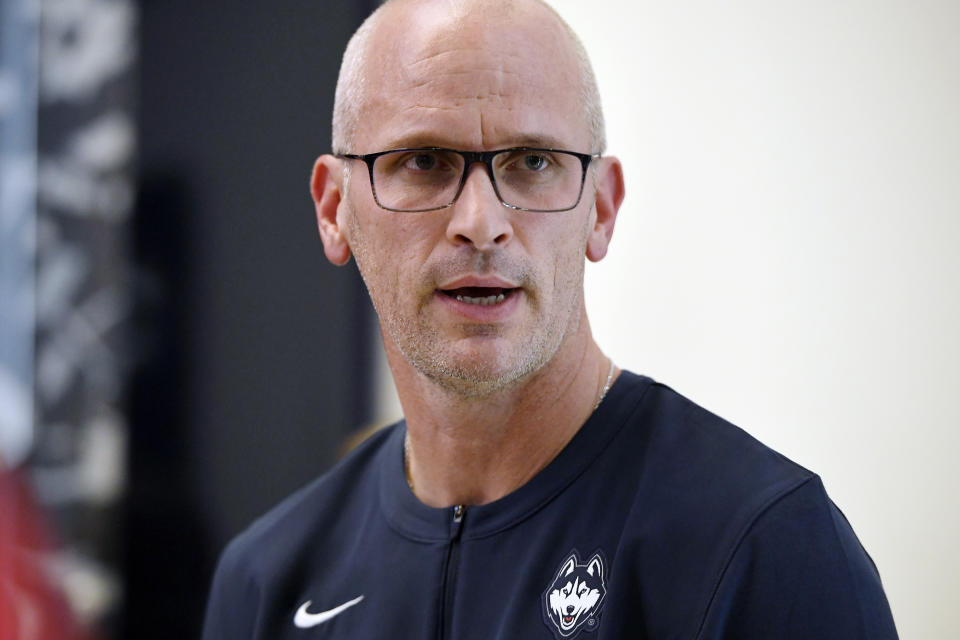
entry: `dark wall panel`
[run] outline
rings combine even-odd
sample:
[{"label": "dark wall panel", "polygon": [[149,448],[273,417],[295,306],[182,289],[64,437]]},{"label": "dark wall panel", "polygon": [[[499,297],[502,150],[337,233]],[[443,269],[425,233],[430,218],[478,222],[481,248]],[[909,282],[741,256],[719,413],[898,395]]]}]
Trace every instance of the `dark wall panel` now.
[{"label": "dark wall panel", "polygon": [[138,323],[144,357],[131,391],[131,490],[128,513],[128,599],[126,636],[139,638],[196,636],[213,560],[227,539],[284,496],[327,469],[345,435],[369,418],[370,328],[374,318],[355,267],[333,268],[324,259],[308,190],[308,176],[315,156],[329,150],[329,123],[340,56],[350,34],[372,8],[372,3],[341,0],[286,3],[155,1],[141,5],[140,186],[136,220],[136,249],[139,265]]}]

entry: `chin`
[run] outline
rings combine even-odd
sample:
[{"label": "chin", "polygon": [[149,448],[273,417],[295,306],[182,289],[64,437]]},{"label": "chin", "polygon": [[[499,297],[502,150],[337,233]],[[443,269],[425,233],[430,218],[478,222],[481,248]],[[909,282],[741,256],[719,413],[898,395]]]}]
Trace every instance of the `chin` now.
[{"label": "chin", "polygon": [[522,382],[540,370],[557,354],[564,335],[563,330],[529,331],[514,332],[524,335],[503,334],[502,329],[493,330],[489,327],[475,327],[472,335],[448,337],[432,328],[420,327],[420,331],[412,332],[401,326],[389,326],[389,333],[399,351],[409,364],[422,375],[446,389],[464,397],[478,397],[508,389]]},{"label": "chin", "polygon": [[486,395],[509,388],[521,382],[540,369],[549,358],[544,358],[541,350],[534,349],[523,353],[511,353],[512,358],[489,358],[446,356],[439,354],[425,362],[410,361],[421,373],[445,388],[465,397],[476,397]]},{"label": "chin", "polygon": [[466,398],[483,397],[510,387],[526,376],[518,375],[513,372],[505,372],[499,375],[491,375],[474,371],[458,369],[449,370],[424,372],[428,377],[446,389]]}]

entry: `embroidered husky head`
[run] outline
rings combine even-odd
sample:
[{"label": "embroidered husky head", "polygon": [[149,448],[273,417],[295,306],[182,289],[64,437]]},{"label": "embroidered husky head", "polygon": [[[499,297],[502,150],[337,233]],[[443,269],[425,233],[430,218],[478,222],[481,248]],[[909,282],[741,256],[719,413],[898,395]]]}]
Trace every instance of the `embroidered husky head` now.
[{"label": "embroidered husky head", "polygon": [[599,552],[594,554],[585,564],[581,564],[577,552],[573,551],[561,565],[552,583],[544,594],[544,614],[561,638],[568,638],[577,633],[586,623],[589,631],[595,629],[606,590],[603,559]]}]

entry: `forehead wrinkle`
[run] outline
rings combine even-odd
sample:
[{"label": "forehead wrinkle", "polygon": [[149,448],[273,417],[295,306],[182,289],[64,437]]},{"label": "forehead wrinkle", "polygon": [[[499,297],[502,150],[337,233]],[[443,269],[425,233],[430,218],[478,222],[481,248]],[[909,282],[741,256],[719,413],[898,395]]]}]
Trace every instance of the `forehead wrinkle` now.
[{"label": "forehead wrinkle", "polygon": [[[453,88],[458,92],[451,95],[441,95],[437,96],[437,100],[451,99],[456,100],[496,100],[500,101],[507,100],[514,98],[517,94],[509,88],[501,89],[494,87],[486,87],[480,88],[467,86],[466,83],[455,83]],[[442,83],[442,79],[432,78],[411,86],[410,91],[424,90],[429,91],[432,86],[438,84]],[[418,102],[416,107],[424,103]],[[459,106],[459,101],[454,104]]]},{"label": "forehead wrinkle", "polygon": [[[437,72],[413,75],[407,73],[407,91],[428,91],[436,89],[439,98],[472,98],[476,99],[493,98],[512,98],[517,95],[517,90],[522,84],[521,73],[506,69],[502,65],[495,67],[483,67],[468,69],[443,69]],[[533,83],[533,88],[541,85]]]},{"label": "forehead wrinkle", "polygon": [[423,103],[418,103],[406,107],[397,113],[403,114],[410,111],[418,111],[422,110],[446,112],[456,112],[462,110],[459,105],[450,106],[438,105],[431,105]]},{"label": "forehead wrinkle", "polygon": [[[454,28],[435,34],[416,50],[403,57],[408,58],[398,65],[400,75],[406,83],[413,88],[429,85],[437,86],[447,79],[452,80],[454,87],[461,89],[463,76],[474,76],[477,81],[474,86],[482,82],[490,93],[506,93],[504,89],[511,88],[515,90],[521,83],[522,72],[527,71],[515,52],[503,51],[499,44],[490,42],[486,34],[461,33],[461,29]],[[462,38],[468,38],[474,42],[464,43]],[[497,54],[492,54],[491,50],[498,50]],[[478,37],[480,42],[475,42]]]},{"label": "forehead wrinkle", "polygon": [[409,67],[413,67],[428,63],[463,52],[468,53],[483,53],[484,51],[475,47],[459,47],[455,48],[449,48],[439,51],[427,53],[423,53],[421,57],[415,58],[407,63]]}]

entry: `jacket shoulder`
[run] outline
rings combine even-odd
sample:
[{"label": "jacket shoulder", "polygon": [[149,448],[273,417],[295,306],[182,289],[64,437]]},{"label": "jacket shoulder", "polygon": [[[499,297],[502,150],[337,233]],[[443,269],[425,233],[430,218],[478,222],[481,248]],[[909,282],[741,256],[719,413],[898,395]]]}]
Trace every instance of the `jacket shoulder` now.
[{"label": "jacket shoulder", "polygon": [[[642,476],[622,549],[629,551],[624,558],[646,585],[643,609],[653,612],[657,630],[685,628],[692,638],[771,637],[762,631],[797,629],[800,635],[780,635],[776,637],[842,637],[837,635],[802,635],[801,629],[822,629],[811,616],[807,621],[791,618],[793,612],[821,607],[845,630],[856,629],[864,617],[860,608],[890,617],[877,572],[844,517],[825,493],[820,477],[735,426],[664,385],[653,382],[631,419]],[[836,589],[816,589],[824,580],[836,585]],[[839,597],[820,597],[830,592]]]},{"label": "jacket shoulder", "polygon": [[668,484],[672,510],[681,514],[685,506],[690,508],[690,514],[700,521],[714,513],[723,520],[728,520],[738,512],[745,518],[794,488],[815,477],[814,473],[767,446],[740,428],[714,414],[663,384],[654,382],[634,418],[644,431],[643,464],[652,479]]},{"label": "jacket shoulder", "polygon": [[377,477],[378,458],[401,427],[397,424],[374,434],[329,471],[289,496],[232,539],[221,555],[214,577],[207,608],[204,639],[243,637],[254,627],[254,621],[243,616],[253,616],[266,593],[273,593],[282,582],[298,574],[297,568],[308,557],[327,547],[332,539],[348,539],[346,532],[363,526],[364,521],[378,513],[379,497]]}]

